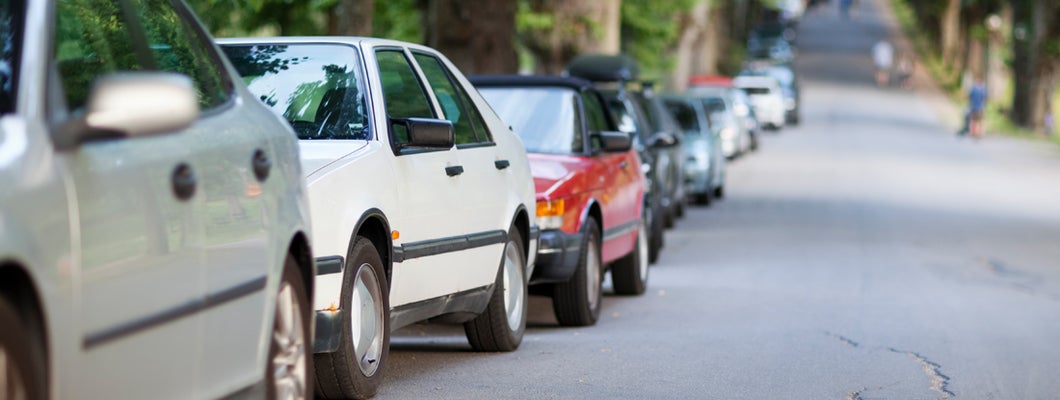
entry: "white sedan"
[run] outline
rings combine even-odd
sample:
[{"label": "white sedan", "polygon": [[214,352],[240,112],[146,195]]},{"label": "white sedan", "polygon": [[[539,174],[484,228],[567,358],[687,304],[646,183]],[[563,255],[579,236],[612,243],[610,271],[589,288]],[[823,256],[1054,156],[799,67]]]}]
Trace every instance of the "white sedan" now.
[{"label": "white sedan", "polygon": [[733,79],[734,86],[742,89],[747,93],[756,116],[761,125],[773,129],[779,129],[784,127],[786,122],[786,106],[783,92],[777,80],[770,76],[751,76],[741,75]]},{"label": "white sedan", "polygon": [[310,37],[306,38],[253,38],[220,40],[222,47],[253,92],[294,127],[301,141],[302,161],[306,174],[318,267],[316,305],[317,328],[315,345],[318,395],[328,398],[362,398],[374,394],[381,382],[388,352],[390,332],[402,326],[429,319],[463,324],[472,349],[510,352],[520,344],[526,323],[527,285],[537,249],[535,192],[523,145],[453,65],[437,51],[418,45],[381,39]]}]

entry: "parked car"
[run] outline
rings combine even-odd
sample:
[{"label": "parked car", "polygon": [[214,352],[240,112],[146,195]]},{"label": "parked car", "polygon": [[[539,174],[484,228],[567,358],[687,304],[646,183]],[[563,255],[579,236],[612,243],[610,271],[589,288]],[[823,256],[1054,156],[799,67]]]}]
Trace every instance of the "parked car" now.
[{"label": "parked car", "polygon": [[759,123],[768,128],[775,129],[783,128],[786,123],[786,109],[782,90],[776,79],[770,76],[736,76],[733,81],[734,86],[743,89],[750,99],[752,107]]},{"label": "parked car", "polygon": [[780,86],[784,98],[785,116],[787,124],[798,124],[801,116],[800,107],[800,87],[793,67],[789,64],[759,63],[749,63],[740,73],[741,76],[770,76],[776,79]]},{"label": "parked car", "polygon": [[729,87],[709,87],[701,86],[689,88],[688,94],[697,99],[702,103],[706,112],[710,115],[719,134],[722,152],[726,158],[731,159],[755,149],[757,145],[757,133],[753,128],[755,123],[748,123],[738,115],[739,102],[738,95],[744,95],[742,90]]},{"label": "parked car", "polygon": [[673,159],[672,148],[679,145],[678,139],[673,132],[654,132],[647,122],[647,118],[640,102],[634,100],[632,91],[625,87],[637,77],[638,67],[631,58],[624,56],[594,55],[583,55],[575,58],[567,68],[567,75],[579,77],[592,81],[604,96],[615,124],[620,131],[632,134],[634,146],[641,160],[647,183],[648,193],[645,197],[645,207],[648,211],[646,224],[649,228],[649,259],[651,263],[656,262],[664,245],[664,234],[666,217],[671,211],[671,206],[677,202],[672,199],[678,189],[676,182],[681,180],[674,170],[676,163]]},{"label": "parked car", "polygon": [[710,205],[713,199],[724,197],[726,158],[723,152],[721,135],[722,129],[712,122],[711,116],[704,102],[699,98],[683,95],[666,95],[661,97],[669,112],[684,132],[685,141],[683,145],[687,158],[685,165],[685,185],[687,194],[697,203],[703,205]]},{"label": "parked car", "polygon": [[528,152],[537,193],[537,221],[541,231],[536,268],[530,281],[540,293],[552,296],[555,315],[561,325],[580,326],[595,324],[600,311],[602,277],[609,269],[616,294],[641,294],[646,290],[648,275],[648,231],[644,223],[646,210],[643,205],[646,183],[630,134],[619,131],[610,116],[605,101],[588,80],[570,77],[489,75],[469,77],[498,113],[523,140]]},{"label": "parked car", "polygon": [[307,37],[220,39],[220,44],[252,91],[277,115],[290,122],[298,135],[313,221],[313,247],[317,255],[316,337],[314,349],[320,398],[361,398],[373,395],[382,381],[387,362],[390,332],[406,325],[428,319],[463,324],[472,349],[487,351],[513,351],[520,345],[526,325],[527,278],[532,275],[539,233],[531,213],[535,208],[534,188],[524,146],[451,62],[432,48],[396,41],[367,38]]},{"label": "parked car", "polygon": [[661,100],[653,91],[650,85],[644,89],[630,94],[632,100],[639,103],[643,111],[643,115],[650,132],[656,132],[655,137],[649,137],[652,147],[666,153],[670,161],[669,171],[666,175],[665,187],[669,190],[664,198],[663,205],[667,211],[665,222],[667,228],[673,227],[676,219],[684,216],[684,208],[687,197],[684,185],[685,154],[682,146],[685,140],[682,131],[666,109]]},{"label": "parked car", "polygon": [[0,267],[0,397],[17,399],[216,398],[231,396],[307,399],[312,395],[311,313],[314,267],[308,239],[308,206],[293,132],[249,94],[190,11],[180,2],[113,2],[31,1],[0,4],[0,36],[6,47],[0,58]]}]

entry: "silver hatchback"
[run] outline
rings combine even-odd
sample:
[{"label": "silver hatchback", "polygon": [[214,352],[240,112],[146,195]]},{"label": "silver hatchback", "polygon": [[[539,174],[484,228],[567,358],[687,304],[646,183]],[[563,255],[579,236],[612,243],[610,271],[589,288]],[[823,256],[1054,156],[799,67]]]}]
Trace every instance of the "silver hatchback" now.
[{"label": "silver hatchback", "polygon": [[105,1],[4,1],[0,6],[0,195],[0,398],[154,398],[190,399],[242,395],[277,398],[307,398],[311,393],[311,299],[313,266],[306,233],[308,216],[294,132],[247,92],[205,32],[180,2]]}]

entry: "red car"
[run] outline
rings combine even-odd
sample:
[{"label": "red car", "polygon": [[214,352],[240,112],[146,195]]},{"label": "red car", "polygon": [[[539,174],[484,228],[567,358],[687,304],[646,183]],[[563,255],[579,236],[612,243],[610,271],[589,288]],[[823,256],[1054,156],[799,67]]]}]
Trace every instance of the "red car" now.
[{"label": "red car", "polygon": [[537,193],[537,223],[540,230],[539,248],[536,266],[530,280],[534,293],[551,295],[557,319],[561,325],[581,326],[594,324],[600,314],[602,275],[610,269],[616,294],[640,294],[645,291],[648,277],[648,231],[644,221],[644,201],[646,182],[631,136],[618,130],[608,112],[604,99],[589,82],[578,78],[542,76],[490,75],[469,78],[498,114],[515,130],[526,146]]}]

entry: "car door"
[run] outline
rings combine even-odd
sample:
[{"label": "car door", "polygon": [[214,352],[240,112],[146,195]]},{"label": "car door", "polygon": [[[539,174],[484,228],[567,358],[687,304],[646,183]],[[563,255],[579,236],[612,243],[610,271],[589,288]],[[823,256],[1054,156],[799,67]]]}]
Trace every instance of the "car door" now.
[{"label": "car door", "polygon": [[499,151],[491,136],[481,115],[450,69],[435,55],[413,50],[413,56],[424,75],[444,118],[453,123],[457,160],[464,171],[458,176],[454,176],[452,181],[458,188],[459,197],[456,204],[460,217],[459,224],[464,227],[464,233],[478,244],[463,251],[461,264],[457,272],[463,280],[462,288],[470,288],[488,285],[494,282],[506,239],[511,217],[507,215],[506,207],[510,200],[510,194],[506,162],[510,162]]},{"label": "car door", "polygon": [[258,339],[265,330],[266,277],[269,268],[280,261],[268,259],[275,253],[268,250],[268,197],[267,180],[271,167],[271,154],[265,136],[278,126],[266,124],[273,119],[255,120],[245,111],[246,105],[236,103],[233,82],[207,34],[166,2],[144,2],[140,19],[159,69],[185,74],[191,78],[200,96],[201,118],[185,132],[185,146],[195,152],[191,157],[197,182],[196,188],[202,208],[198,220],[203,227],[203,302],[209,306],[202,309],[204,331],[211,333],[203,337],[197,381],[201,392],[217,395],[233,382],[246,381],[248,376],[259,374],[257,358],[262,347]]},{"label": "car door", "polygon": [[[602,163],[602,173],[599,177],[604,191],[602,212],[603,216],[603,242],[616,241],[620,246],[604,246],[603,260],[609,260],[622,256],[632,245],[635,236],[631,235],[640,217],[639,212],[640,194],[635,183],[642,172],[632,150],[620,152],[602,152],[598,140],[591,140],[590,144],[592,153],[596,162]],[[580,93],[583,119],[585,123],[585,130],[590,133],[615,130],[608,122],[601,98],[595,92],[584,91]]]},{"label": "car door", "polygon": [[402,47],[379,47],[365,57],[374,58],[375,75],[381,87],[384,118],[380,125],[389,127],[389,140],[394,152],[394,190],[398,194],[399,204],[391,215],[391,227],[395,232],[393,241],[395,262],[391,290],[392,317],[400,319],[406,305],[451,294],[461,290],[459,271],[462,267],[462,254],[453,250],[452,243],[459,242],[466,229],[458,200],[460,162],[454,149],[434,150],[404,147],[409,142],[408,134],[398,121],[404,118],[438,118],[427,91],[408,55]]},{"label": "car door", "polygon": [[[69,174],[68,184],[76,199],[78,219],[72,229],[79,250],[71,261],[79,298],[78,326],[81,352],[70,369],[76,376],[63,378],[80,398],[155,398],[161,394],[174,398],[195,398],[194,374],[202,325],[195,306],[202,297],[203,232],[200,217],[204,198],[187,189],[195,170],[194,148],[190,146],[187,132],[134,139],[89,142],[61,155],[59,162]],[[156,62],[142,39],[143,33],[136,34],[137,23],[123,18],[137,13],[133,2],[97,3],[61,1],[56,4],[56,27],[49,99],[49,117],[53,130],[57,131],[83,113],[88,89],[97,77],[117,72],[155,69]]]}]

